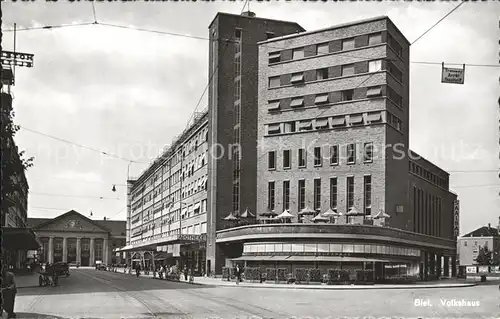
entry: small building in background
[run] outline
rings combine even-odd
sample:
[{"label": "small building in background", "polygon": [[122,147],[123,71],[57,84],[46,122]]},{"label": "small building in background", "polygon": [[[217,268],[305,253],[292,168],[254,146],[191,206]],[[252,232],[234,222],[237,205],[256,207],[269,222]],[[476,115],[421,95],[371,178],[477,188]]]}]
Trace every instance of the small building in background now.
[{"label": "small building in background", "polygon": [[500,224],[496,227],[491,227],[491,224],[479,228],[459,238],[457,246],[458,250],[460,265],[462,267],[472,266],[480,264],[476,260],[479,254],[480,248],[487,248],[491,253],[491,259],[494,265],[500,262]]},{"label": "small building in background", "polygon": [[105,264],[109,264],[116,263],[116,256],[112,253],[114,249],[125,245],[126,235],[126,221],[105,220],[93,220],[81,214],[74,210],[72,210],[54,218],[28,218],[28,225],[32,228],[42,245],[41,249],[38,255],[38,261],[42,263],[66,262],[70,264],[85,266],[94,266],[97,260]]}]

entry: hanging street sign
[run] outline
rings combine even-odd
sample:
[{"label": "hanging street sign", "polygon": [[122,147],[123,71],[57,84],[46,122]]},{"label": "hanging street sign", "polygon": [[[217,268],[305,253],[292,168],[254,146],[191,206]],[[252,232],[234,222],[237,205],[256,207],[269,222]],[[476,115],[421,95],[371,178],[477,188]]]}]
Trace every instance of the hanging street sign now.
[{"label": "hanging street sign", "polygon": [[442,76],[441,83],[462,84],[464,84],[465,70],[465,64],[463,64],[463,68],[462,69],[452,68],[448,68],[444,67],[444,61],[442,64]]}]

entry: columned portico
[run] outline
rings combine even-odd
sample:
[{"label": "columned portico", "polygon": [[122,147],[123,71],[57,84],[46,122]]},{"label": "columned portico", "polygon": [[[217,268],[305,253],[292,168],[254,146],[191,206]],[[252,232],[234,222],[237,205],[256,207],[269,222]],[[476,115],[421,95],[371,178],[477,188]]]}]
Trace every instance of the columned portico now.
[{"label": "columned portico", "polygon": [[103,243],[103,262],[104,264],[108,264],[108,239],[106,238],[104,238]]},{"label": "columned portico", "polygon": [[77,237],[76,242],[76,260],[77,264],[81,264],[81,237]]},{"label": "columned portico", "polygon": [[63,237],[63,262],[67,262],[68,253],[67,248],[67,238],[65,237]]},{"label": "columned portico", "polygon": [[95,243],[95,239],[94,238],[90,238],[90,266],[93,266],[95,262],[95,246],[94,248]]},{"label": "columned portico", "polygon": [[49,243],[48,260],[49,263],[53,263],[54,261],[54,237],[50,237],[49,239]]}]

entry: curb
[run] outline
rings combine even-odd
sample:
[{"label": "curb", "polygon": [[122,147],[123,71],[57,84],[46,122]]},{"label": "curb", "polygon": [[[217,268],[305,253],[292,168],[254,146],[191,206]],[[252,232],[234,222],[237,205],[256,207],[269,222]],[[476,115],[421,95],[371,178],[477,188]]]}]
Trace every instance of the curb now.
[{"label": "curb", "polygon": [[384,286],[320,286],[326,288],[323,288],[312,286],[288,285],[281,287],[265,285],[260,286],[238,285],[234,285],[208,284],[199,284],[202,285],[235,288],[253,288],[276,289],[284,289],[323,290],[366,290],[389,289],[422,289],[453,288],[457,288],[472,287],[477,285],[475,284],[459,284],[452,286],[449,285],[445,286],[425,286],[421,285],[409,286],[404,286],[398,287],[392,286],[388,287]]}]

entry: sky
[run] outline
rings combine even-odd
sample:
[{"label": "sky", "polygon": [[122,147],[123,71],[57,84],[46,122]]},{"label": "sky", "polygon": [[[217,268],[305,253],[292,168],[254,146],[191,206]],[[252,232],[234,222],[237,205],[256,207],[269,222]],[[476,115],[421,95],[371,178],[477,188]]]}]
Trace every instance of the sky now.
[{"label": "sky", "polygon": [[[138,176],[167,144],[185,128],[208,82],[208,40],[175,36],[99,25],[105,23],[207,38],[209,24],[218,12],[241,13],[244,2],[211,2],[95,2],[95,16],[98,24],[17,32],[16,51],[35,54],[34,68],[16,68],[16,85],[13,89],[15,122],[23,127],[17,134],[15,139],[20,149],[35,157],[34,165],[27,173],[30,190],[28,216],[52,218],[72,209],[96,219],[109,218],[123,221],[126,217],[126,180],[128,170],[131,177]],[[441,65],[412,63],[410,71],[410,148],[450,172],[451,189],[459,196],[461,234],[490,223],[496,226],[500,215],[500,182],[498,178],[499,158],[498,104],[500,68],[466,66],[465,85],[441,84]],[[458,4],[454,2],[327,2],[275,1],[258,3],[252,0],[249,7],[257,16],[298,22],[308,31],[375,16],[388,15],[411,43]],[[455,63],[500,65],[498,59],[500,32],[498,22],[499,2],[468,3],[464,4],[415,43],[410,50],[411,61],[422,62]],[[2,2],[4,35],[3,48],[13,50],[13,32],[6,32],[16,23],[18,28],[94,22],[92,2],[79,3],[66,1],[50,2]],[[39,134],[34,131],[55,137],[143,163],[131,163]],[[206,109],[207,98],[205,94],[197,110]]]}]

